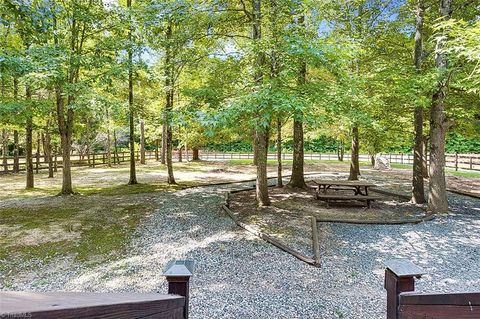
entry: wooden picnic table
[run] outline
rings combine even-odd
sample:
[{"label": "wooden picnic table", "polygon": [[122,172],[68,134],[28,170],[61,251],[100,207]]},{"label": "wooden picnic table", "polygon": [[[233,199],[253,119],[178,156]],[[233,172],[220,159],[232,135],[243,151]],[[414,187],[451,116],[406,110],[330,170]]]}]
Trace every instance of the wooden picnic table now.
[{"label": "wooden picnic table", "polygon": [[[370,187],[375,187],[376,185],[372,183],[364,181],[328,180],[316,180],[312,182],[316,183],[316,198],[325,201],[329,206],[329,201],[333,200],[337,201],[338,200],[353,200],[366,201],[369,208],[371,207],[371,202],[380,198],[376,196],[371,196],[368,192]],[[333,190],[337,191],[342,190],[353,191],[353,195],[343,194],[335,192],[336,193],[327,193],[328,190]]]}]

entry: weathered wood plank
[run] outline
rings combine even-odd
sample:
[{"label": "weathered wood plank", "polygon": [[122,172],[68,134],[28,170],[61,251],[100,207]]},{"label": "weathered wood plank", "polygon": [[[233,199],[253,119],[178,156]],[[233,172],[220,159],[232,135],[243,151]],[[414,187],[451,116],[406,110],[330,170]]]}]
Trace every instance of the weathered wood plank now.
[{"label": "weathered wood plank", "polygon": [[0,292],[0,317],[5,316],[14,316],[17,314],[28,314],[30,318],[40,319],[47,318],[138,318],[150,317],[153,318],[176,318],[168,315],[178,313],[180,308],[183,317],[183,308],[185,304],[184,297],[172,295],[125,293],[84,293],[62,292],[34,293],[35,292]]},{"label": "weathered wood plank", "polygon": [[401,305],[399,309],[399,319],[476,319],[480,318],[480,307],[476,306],[459,306],[443,305],[445,306],[437,305]]},{"label": "weathered wood plank", "polygon": [[359,200],[363,201],[370,200],[378,200],[382,199],[381,197],[377,196],[367,195],[369,196],[361,195],[355,195],[335,194],[317,194],[317,198],[319,199],[338,200]]},{"label": "weathered wood plank", "polygon": [[480,308],[480,293],[464,293],[442,294],[418,294],[407,293],[403,294],[400,294],[400,300],[402,304],[407,305],[438,305],[475,306]]},{"label": "weathered wood plank", "polygon": [[412,263],[411,261],[403,259],[391,259],[393,260],[388,260],[385,264],[387,268],[393,272],[397,277],[417,277],[422,275],[426,273],[425,272],[424,270],[418,266]]}]

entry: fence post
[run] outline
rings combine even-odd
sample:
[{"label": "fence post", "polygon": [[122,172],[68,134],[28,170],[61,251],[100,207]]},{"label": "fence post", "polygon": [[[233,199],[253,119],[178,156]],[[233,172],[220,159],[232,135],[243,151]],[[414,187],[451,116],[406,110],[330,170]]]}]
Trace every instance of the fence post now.
[{"label": "fence post", "polygon": [[470,160],[470,170],[474,169],[473,168],[473,158],[471,155]]},{"label": "fence post", "polygon": [[399,295],[403,292],[414,291],[415,287],[415,278],[419,278],[425,273],[422,269],[411,262],[407,260],[396,259],[386,262],[385,277],[384,287],[387,291],[387,319],[400,319],[399,314]]},{"label": "fence post", "polygon": [[165,276],[168,283],[168,294],[174,294],[179,295],[185,297],[185,305],[183,317],[184,319],[188,319],[189,309],[189,284],[190,278],[193,274],[194,261],[190,260],[179,260],[175,261],[172,261],[168,263],[163,274]]},{"label": "fence post", "polygon": [[93,152],[92,155],[92,167],[95,168],[95,160],[96,156],[95,158],[95,152]]},{"label": "fence post", "polygon": [[456,151],[455,156],[455,171],[458,171],[458,154]]}]

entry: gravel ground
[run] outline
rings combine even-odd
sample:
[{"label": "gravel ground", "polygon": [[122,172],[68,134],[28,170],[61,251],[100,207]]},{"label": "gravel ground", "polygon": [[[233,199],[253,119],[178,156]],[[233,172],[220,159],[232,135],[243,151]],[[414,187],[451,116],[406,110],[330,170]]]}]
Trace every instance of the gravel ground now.
[{"label": "gravel ground", "polygon": [[407,258],[422,266],[429,274],[419,281],[419,289],[426,292],[469,291],[480,291],[480,201],[458,195],[450,194],[453,212],[428,223],[400,226],[323,224],[319,226],[322,268],[312,267],[236,227],[221,208],[224,191],[232,186],[210,186],[163,194],[155,199],[157,208],[138,231],[129,253],[125,258],[91,269],[83,269],[81,265],[71,267],[59,260],[48,269],[32,266],[32,272],[28,278],[20,278],[9,290],[41,290],[166,292],[166,286],[161,274],[164,266],[170,259],[189,258],[196,260],[196,267],[191,286],[191,318],[364,318],[369,319],[384,318],[386,299],[383,283],[383,263],[390,258]]}]

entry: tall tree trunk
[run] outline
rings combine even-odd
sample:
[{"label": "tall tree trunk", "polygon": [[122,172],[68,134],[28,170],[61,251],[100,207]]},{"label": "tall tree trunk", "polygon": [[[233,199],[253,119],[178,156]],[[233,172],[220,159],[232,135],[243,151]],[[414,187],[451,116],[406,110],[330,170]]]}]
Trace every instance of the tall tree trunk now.
[{"label": "tall tree trunk", "polygon": [[58,151],[57,146],[55,146],[54,151],[54,172],[58,172]]},{"label": "tall tree trunk", "polygon": [[[33,160],[33,117],[31,105],[27,107],[26,131],[26,189],[30,189],[34,188],[34,183]],[[26,89],[26,94],[27,104],[31,99],[31,89],[27,84]]]},{"label": "tall tree trunk", "polygon": [[[128,35],[130,43],[128,49],[128,61],[129,65],[128,72],[128,90],[129,118],[129,135],[130,157],[130,175],[128,185],[137,184],[136,171],[135,145],[134,134],[134,115],[133,78],[133,60],[132,37],[132,31],[130,30]],[[129,10],[132,4],[132,0],[127,0],[127,6]]]},{"label": "tall tree trunk", "polygon": [[118,145],[117,141],[116,130],[113,130],[114,146],[114,164],[115,162],[115,158],[117,164],[120,164],[120,161],[118,153]]},{"label": "tall tree trunk", "polygon": [[[430,154],[429,183],[428,206],[429,210],[433,213],[441,213],[448,212],[448,203],[446,189],[446,184],[444,168],[445,168],[445,137],[447,129],[447,121],[445,111],[445,101],[447,94],[448,79],[449,77],[447,68],[448,64],[446,53],[441,52],[445,44],[445,37],[438,37],[436,47],[436,67],[440,75],[437,85],[436,91],[433,95],[430,118]],[[451,0],[440,0],[440,15],[443,20],[449,20],[451,13]]]},{"label": "tall tree trunk", "polygon": [[181,162],[183,161],[182,152],[182,148],[184,147],[180,146],[178,150],[178,161]]},{"label": "tall tree trunk", "polygon": [[167,148],[166,144],[167,138],[166,139],[167,134],[166,129],[166,123],[165,125],[167,118],[165,110],[162,115],[163,119],[162,132],[162,136],[161,159],[161,164],[166,164],[166,148]]},{"label": "tall tree trunk", "polygon": [[283,187],[282,166],[282,125],[281,120],[278,116],[277,121],[277,137],[276,141],[277,155],[277,187]]},{"label": "tall tree trunk", "polygon": [[112,167],[111,145],[111,137],[110,124],[110,120],[108,108],[106,109],[107,125],[107,143],[106,147],[107,155],[107,167]]},{"label": "tall tree trunk", "polygon": [[40,173],[39,172],[40,161],[41,147],[41,136],[40,132],[37,132],[37,142],[36,159],[36,174]]},{"label": "tall tree trunk", "polygon": [[166,103],[164,117],[165,117],[164,124],[166,127],[166,158],[168,177],[168,184],[176,184],[174,177],[173,171],[172,150],[173,146],[172,135],[172,124],[170,119],[171,113],[173,110],[174,88],[174,79],[172,60],[172,50],[170,41],[173,35],[172,32],[172,23],[173,22],[169,21],[167,26],[166,33],[166,40],[167,44],[165,52],[165,77],[166,99]]},{"label": "tall tree trunk", "polygon": [[[268,193],[267,164],[267,159],[269,132],[268,126],[265,127],[262,123],[262,110],[257,106],[256,115],[256,120],[255,149],[256,169],[257,173],[256,180],[256,192],[257,204],[260,206],[266,206],[270,205],[270,201]],[[257,46],[262,37],[261,32],[261,0],[252,0],[252,39]],[[263,82],[263,69],[265,57],[263,52],[258,47],[255,60],[255,70],[254,79],[257,86],[260,87]]]},{"label": "tall tree trunk", "polygon": [[345,149],[344,142],[342,141],[340,141],[337,146],[337,154],[338,160],[343,162],[344,158],[344,153]]},{"label": "tall tree trunk", "polygon": [[197,161],[200,160],[199,153],[199,149],[197,148],[192,148],[192,159],[193,161]]},{"label": "tall tree trunk", "polygon": [[352,129],[352,145],[351,154],[350,171],[349,175],[348,180],[358,180],[358,176],[360,175],[359,162],[359,131],[358,126],[359,125],[355,124]]},{"label": "tall tree trunk", "polygon": [[145,138],[145,131],[144,122],[143,118],[140,122],[141,135],[140,138],[140,150],[141,156],[140,163],[142,164],[146,164]]},{"label": "tall tree trunk", "polygon": [[[73,190],[71,172],[71,147],[73,127],[74,110],[68,106],[66,112],[65,109],[64,100],[62,94],[62,87],[58,84],[55,89],[56,93],[57,117],[60,136],[61,140],[62,156],[62,189],[60,193],[62,195],[70,195],[74,193]],[[67,99],[71,100],[72,96]]]},{"label": "tall tree trunk", "polygon": [[44,146],[45,156],[47,158],[48,166],[48,178],[53,178],[54,176],[53,158],[52,153],[51,136],[49,131],[50,123],[48,120],[47,125],[47,126],[45,130],[45,142]]},{"label": "tall tree trunk", "polygon": [[[13,172],[15,173],[19,173],[20,169],[19,160],[19,135],[18,130],[14,130],[14,157]],[[18,97],[18,80],[15,76],[13,80],[14,90],[14,101],[17,101]]]},{"label": "tall tree trunk", "polygon": [[157,138],[155,141],[155,159],[158,163],[159,159],[159,148],[160,140]]},{"label": "tall tree trunk", "polygon": [[[295,188],[306,188],[306,185],[304,177],[304,142],[303,119],[303,112],[296,110],[294,114],[293,131],[293,159],[291,179],[288,185]],[[306,75],[307,67],[306,63],[302,61],[299,68],[298,79],[297,83],[301,91],[306,82]],[[304,29],[304,15],[302,14],[299,18],[298,23]]]},{"label": "tall tree trunk", "polygon": [[253,152],[253,165],[256,166],[257,166],[258,162],[257,145],[258,146],[257,134],[255,130],[253,130],[252,146]]},{"label": "tall tree trunk", "polygon": [[[423,204],[425,201],[424,180],[423,175],[423,151],[424,147],[423,142],[423,109],[421,106],[417,106],[414,111],[414,125],[415,139],[413,163],[412,194],[411,202],[419,204]],[[421,72],[423,49],[422,37],[424,13],[424,0],[418,0],[417,4],[416,21],[415,47],[414,52],[414,63],[417,73]]]},{"label": "tall tree trunk", "polygon": [[428,162],[429,158],[428,154],[429,144],[429,137],[424,135],[422,138],[423,143],[422,164],[422,170],[423,178],[425,179],[429,177],[428,166]]},{"label": "tall tree trunk", "polygon": [[8,173],[8,157],[7,159],[8,151],[8,143],[7,132],[5,128],[3,128],[2,131],[2,152],[3,162],[4,172],[7,173]]},{"label": "tall tree trunk", "polygon": [[14,148],[13,153],[14,151],[14,157],[13,172],[15,173],[19,173],[20,169],[19,160],[19,135],[18,130],[14,130]]}]

